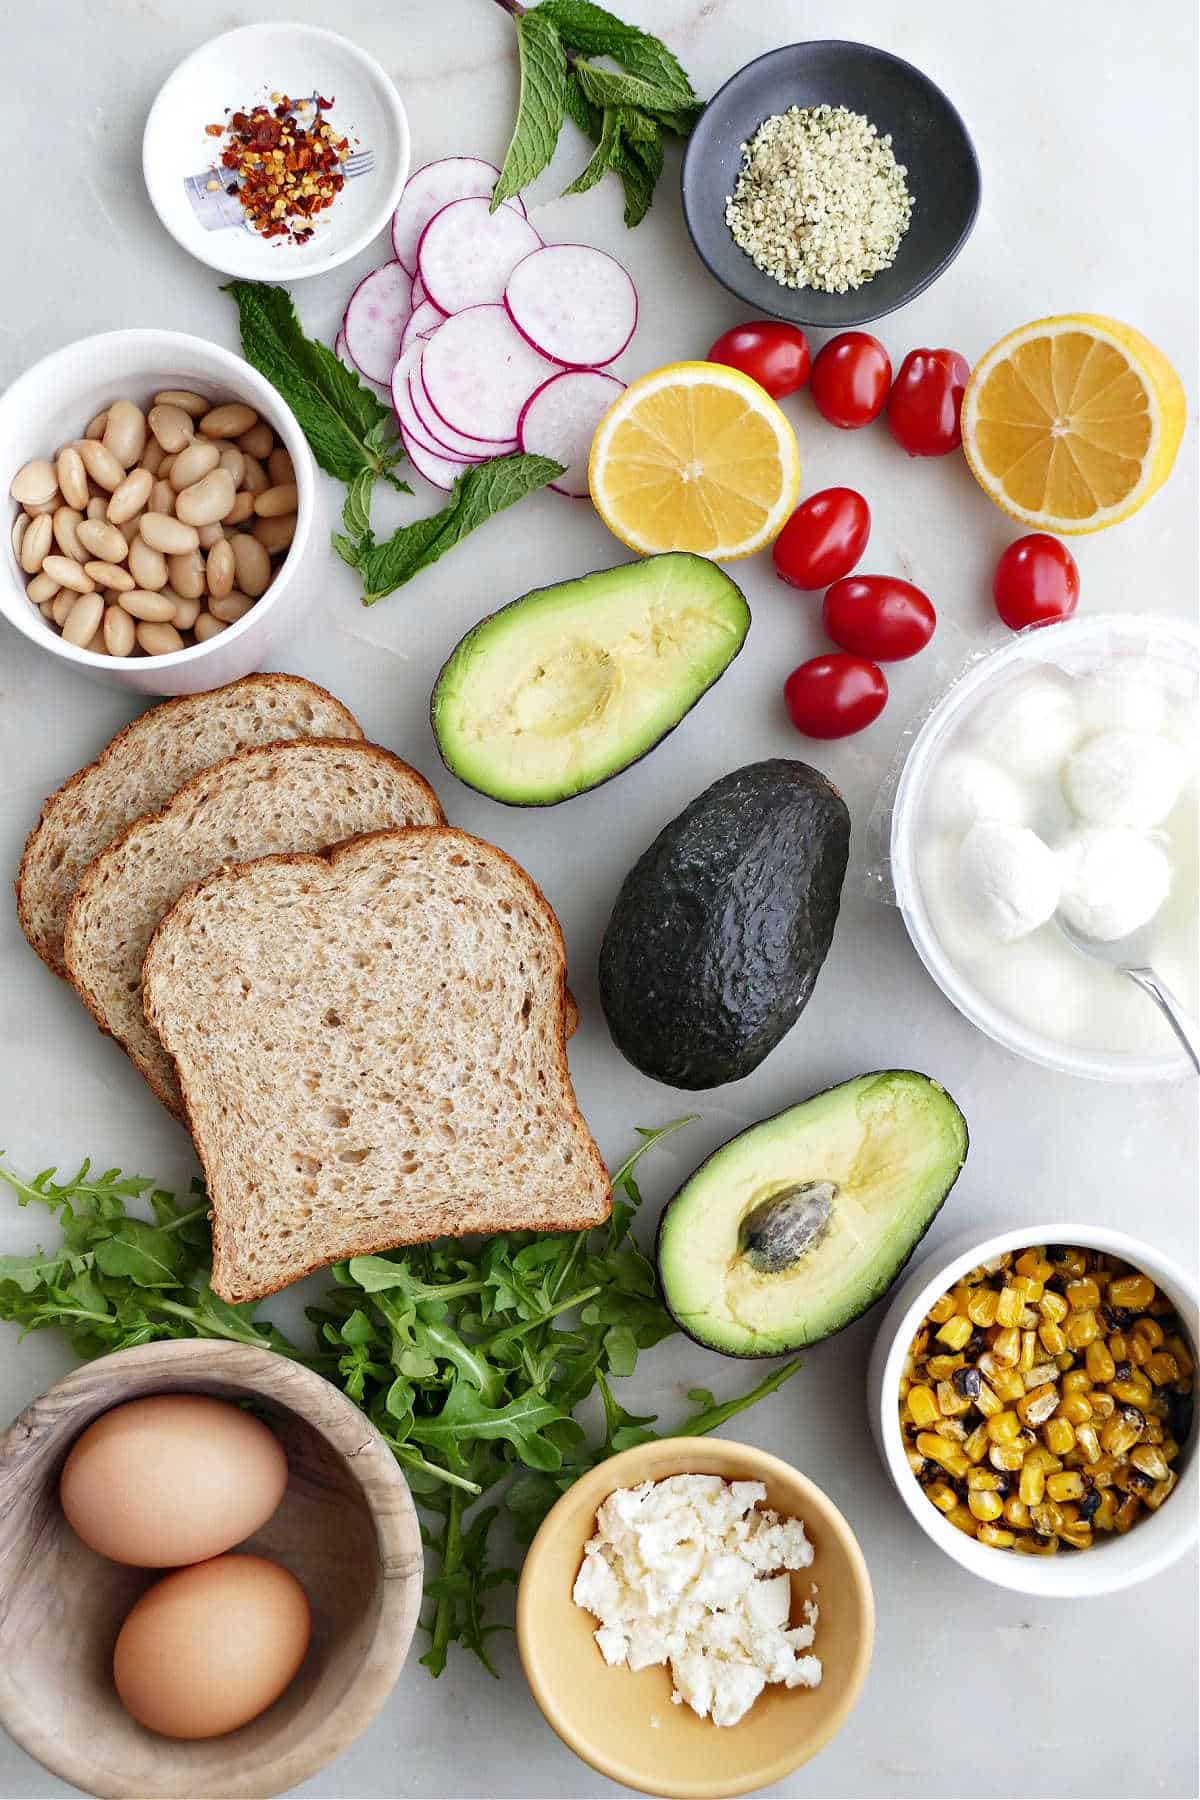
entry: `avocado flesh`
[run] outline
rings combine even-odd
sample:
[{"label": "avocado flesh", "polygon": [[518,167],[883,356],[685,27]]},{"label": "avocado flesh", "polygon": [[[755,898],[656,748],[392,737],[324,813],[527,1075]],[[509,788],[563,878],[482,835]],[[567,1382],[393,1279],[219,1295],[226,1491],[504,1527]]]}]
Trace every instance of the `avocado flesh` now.
[{"label": "avocado flesh", "polygon": [[[709,1348],[739,1356],[774,1356],[821,1341],[859,1316],[889,1289],[941,1207],[965,1160],[968,1139],[964,1116],[939,1084],[913,1071],[889,1071],[857,1077],[756,1125],[729,1141],[702,1165],[667,1206],[659,1230],[657,1267],[668,1307],[684,1331]],[[831,1184],[828,1217],[798,1260],[775,1272],[765,1272],[762,1259],[747,1254],[747,1219],[781,1195],[799,1192],[799,1205],[811,1207],[814,1192],[823,1208]]]},{"label": "avocado flesh", "polygon": [[751,619],[741,591],[717,566],[696,555],[670,553],[534,591],[485,619],[460,642],[438,677],[430,710],[442,760],[461,780],[500,801],[528,805],[554,804],[597,785],[647,753],[672,729],[725,670],[742,647]]}]

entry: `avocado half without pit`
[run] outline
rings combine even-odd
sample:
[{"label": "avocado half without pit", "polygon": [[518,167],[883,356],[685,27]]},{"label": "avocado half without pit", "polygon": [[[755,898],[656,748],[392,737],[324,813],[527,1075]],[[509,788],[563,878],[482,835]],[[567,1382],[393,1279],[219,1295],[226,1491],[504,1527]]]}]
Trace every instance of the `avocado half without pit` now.
[{"label": "avocado half without pit", "polygon": [[719,567],[698,555],[668,553],[529,592],[480,622],[458,643],[438,677],[431,700],[431,719],[441,758],[458,779],[497,800],[522,807],[551,805],[593,788],[647,754],[680,722],[742,649],[751,618],[742,592]]},{"label": "avocado half without pit", "polygon": [[914,1071],[888,1071],[860,1076],[762,1121],[730,1140],[701,1165],[668,1204],[659,1223],[657,1266],[667,1307],[683,1331],[704,1346],[732,1356],[775,1356],[817,1343],[852,1322],[891,1288],[954,1185],[967,1154],[968,1134],[963,1114],[941,1085]]}]

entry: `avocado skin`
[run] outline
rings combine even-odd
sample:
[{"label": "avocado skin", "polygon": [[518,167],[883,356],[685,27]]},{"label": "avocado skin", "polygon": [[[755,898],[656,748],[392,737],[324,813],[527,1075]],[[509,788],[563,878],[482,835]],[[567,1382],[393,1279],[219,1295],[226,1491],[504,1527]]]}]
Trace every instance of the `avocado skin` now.
[{"label": "avocado skin", "polygon": [[798,760],[772,759],[740,768],[711,785],[663,829],[623,882],[603,939],[600,957],[600,998],[613,1040],[626,1058],[645,1074],[675,1087],[693,1090],[718,1086],[747,1076],[792,1028],[810,997],[835,930],[849,849],[850,817],[842,798],[822,774]]},{"label": "avocado skin", "polygon": [[[691,1330],[673,1307],[668,1284],[663,1273],[662,1242],[670,1210],[685,1191],[720,1152],[760,1125],[770,1123],[803,1102],[795,1103],[725,1139],[692,1172],[663,1208],[656,1232],[654,1260],[660,1294],[665,1307],[681,1333],[702,1348],[739,1360],[766,1360],[789,1354],[788,1348],[755,1350],[715,1343]],[[921,1230],[898,1259],[884,1284],[864,1295],[862,1302],[822,1338],[809,1340],[792,1348],[806,1348],[839,1334],[883,1299],[904,1271],[950,1195],[966,1162],[970,1140],[966,1119],[947,1089],[919,1071],[888,1069],[865,1072],[869,1079],[894,1076],[915,1077],[940,1089],[961,1120],[963,1139],[962,1156],[958,1167],[937,1204],[930,1212]],[[835,1083],[807,1099],[818,1100],[848,1083]]]}]

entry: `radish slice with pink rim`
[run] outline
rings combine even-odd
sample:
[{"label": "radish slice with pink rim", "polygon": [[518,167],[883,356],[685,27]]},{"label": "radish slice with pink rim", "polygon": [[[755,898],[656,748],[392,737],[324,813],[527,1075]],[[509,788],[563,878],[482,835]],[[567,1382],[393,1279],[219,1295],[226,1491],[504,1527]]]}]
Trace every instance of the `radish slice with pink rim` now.
[{"label": "radish slice with pink rim", "polygon": [[411,309],[415,313],[421,305],[429,301],[429,296],[419,273],[413,278],[411,298]]},{"label": "radish slice with pink rim", "polygon": [[588,465],[593,435],[602,418],[626,386],[614,376],[590,370],[569,370],[551,377],[528,399],[521,413],[518,429],[520,451],[547,456],[564,465],[564,472],[548,485],[557,492],[575,499],[589,496]]},{"label": "radish slice with pink rim", "polygon": [[343,334],[348,351],[359,371],[369,379],[386,386],[399,354],[404,329],[409,317],[411,283],[399,261],[391,261],[365,277],[350,296],[343,322]]},{"label": "radish slice with pink rim", "polygon": [[453,202],[437,212],[424,229],[417,250],[419,275],[429,299],[446,314],[454,314],[478,305],[501,303],[509,277],[519,262],[543,246],[540,236],[524,217],[502,206],[492,213],[488,199],[474,196]]},{"label": "radish slice with pink rim", "polygon": [[550,360],[575,368],[597,367],[613,361],[628,345],[637,323],[638,307],[635,285],[622,265],[603,251],[582,244],[555,244],[533,251],[511,273],[503,300],[513,323],[530,345]]},{"label": "radish slice with pink rim", "polygon": [[438,442],[418,413],[413,402],[410,385],[411,370],[420,359],[422,345],[416,344],[402,355],[393,374],[392,385],[392,403],[400,429],[406,440],[410,438],[430,455],[441,460],[455,461],[465,466],[472,461],[481,459],[457,454]]},{"label": "radish slice with pink rim", "polygon": [[517,448],[516,436],[508,440],[483,440],[458,432],[441,418],[430,401],[423,381],[423,358],[413,364],[409,371],[410,396],[424,435],[443,453],[475,460],[508,454]]},{"label": "radish slice with pink rim", "polygon": [[515,442],[520,413],[531,394],[554,372],[553,366],[525,340],[501,305],[480,305],[450,316],[427,343],[419,372],[424,395],[437,416],[458,433],[481,439]]},{"label": "radish slice with pink rim", "polygon": [[428,340],[445,321],[445,315],[427,299],[414,311],[405,328],[401,341],[400,350],[402,355],[409,348],[415,339]]},{"label": "radish slice with pink rim", "polygon": [[401,426],[401,439],[409,460],[416,471],[430,484],[445,491],[451,491],[456,481],[473,465],[441,458],[430,452]]},{"label": "radish slice with pink rim", "polygon": [[333,349],[335,356],[353,373],[357,376],[360,372],[357,367],[346,346],[344,332],[340,327],[335,338]]},{"label": "radish slice with pink rim", "polygon": [[[410,176],[392,218],[391,233],[394,254],[411,275],[417,274],[417,246],[423,230],[435,213],[454,201],[468,197],[485,196],[489,198],[500,171],[488,161],[472,157],[452,157],[424,165]],[[502,203],[524,216],[525,208],[519,196]]]}]

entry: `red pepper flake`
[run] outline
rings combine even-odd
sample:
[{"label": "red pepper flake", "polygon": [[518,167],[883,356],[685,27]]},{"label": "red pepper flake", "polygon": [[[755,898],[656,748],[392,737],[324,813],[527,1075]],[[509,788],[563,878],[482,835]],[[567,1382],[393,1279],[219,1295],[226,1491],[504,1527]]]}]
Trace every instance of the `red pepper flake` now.
[{"label": "red pepper flake", "polygon": [[[334,101],[319,96],[315,101],[295,102],[285,94],[272,93],[271,104],[233,112],[226,127],[210,125],[205,128],[209,136],[228,136],[220,157],[221,168],[236,173],[240,180],[227,184],[226,192],[238,195],[253,229],[266,238],[288,237],[299,243],[313,237],[313,225],[300,222],[329,207],[345,185],[341,166],[350,152],[347,138],[337,135],[322,114]],[[303,110],[305,124],[298,115],[298,108]]]}]

